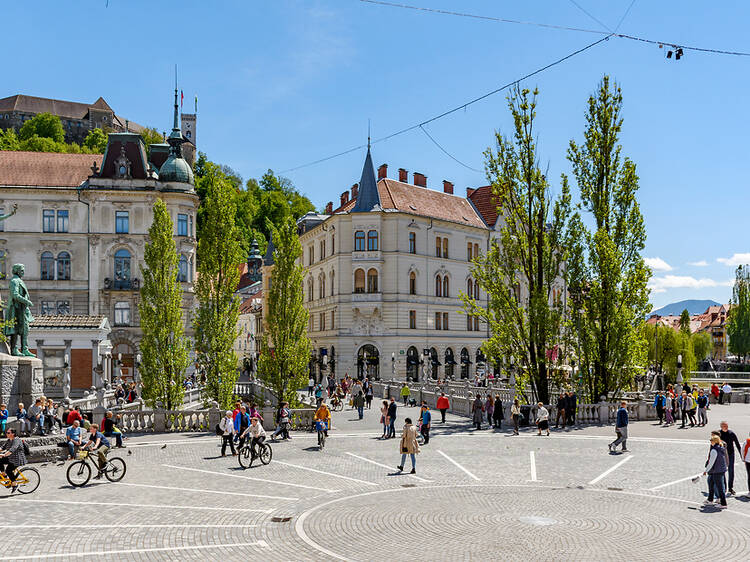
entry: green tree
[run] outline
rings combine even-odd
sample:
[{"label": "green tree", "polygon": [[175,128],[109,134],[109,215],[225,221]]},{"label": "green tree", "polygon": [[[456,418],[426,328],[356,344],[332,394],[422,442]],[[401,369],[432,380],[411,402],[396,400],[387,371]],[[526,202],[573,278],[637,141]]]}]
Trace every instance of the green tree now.
[{"label": "green tree", "polygon": [[96,153],[103,153],[106,148],[108,139],[104,132],[99,128],[95,128],[88,133],[84,141],[83,146]]},{"label": "green tree", "polygon": [[699,363],[710,356],[712,345],[711,336],[705,332],[696,332],[691,335],[692,344],[695,358],[696,358],[696,363]]},{"label": "green tree", "polygon": [[65,135],[61,120],[58,116],[47,113],[40,113],[25,122],[19,132],[19,139],[24,140],[29,139],[35,135],[39,137],[51,139],[55,142],[64,143]]},{"label": "green tree", "polygon": [[63,142],[58,142],[50,138],[33,135],[30,137],[25,139],[20,142],[20,149],[24,151],[39,152],[50,152],[63,153],[67,152],[67,145]]},{"label": "green tree", "polygon": [[266,303],[264,337],[261,344],[261,352],[258,370],[262,379],[270,386],[279,401],[291,401],[297,388],[303,385],[306,378],[310,344],[307,336],[308,312],[303,305],[303,267],[298,261],[303,251],[297,233],[295,221],[289,216],[277,229],[269,220],[268,228],[272,233],[274,248],[274,266],[271,276],[270,289]]},{"label": "green tree", "polygon": [[16,151],[20,150],[20,143],[18,138],[14,129],[9,128],[4,130],[0,130],[0,150],[12,151]]},{"label": "green tree", "polygon": [[236,189],[223,171],[216,164],[206,163],[205,172],[198,180],[199,187],[206,194],[203,203],[205,221],[199,235],[197,255],[198,270],[195,291],[199,303],[194,322],[198,366],[206,376],[204,399],[217,401],[222,408],[229,407],[234,399],[234,386],[238,376],[236,355],[233,347],[237,334],[237,322],[240,302],[233,295],[239,281],[239,270],[237,265],[243,260],[241,237],[236,224]]},{"label": "green tree", "polygon": [[742,358],[744,363],[750,350],[750,266],[739,266],[735,273],[735,281],[726,326],[729,352]]},{"label": "green tree", "polygon": [[164,201],[157,198],[154,208],[154,219],[149,231],[149,241],[146,246],[144,256],[145,266],[142,270],[143,284],[140,291],[141,301],[139,305],[140,320],[143,333],[141,344],[142,361],[140,370],[143,381],[143,397],[152,404],[159,401],[169,410],[178,409],[182,406],[184,389],[183,385],[184,373],[189,363],[189,346],[184,334],[184,321],[182,311],[182,291],[177,279],[179,257],[173,235],[173,224]]},{"label": "green tree", "polygon": [[139,133],[146,147],[147,152],[150,156],[150,148],[152,144],[157,144],[164,143],[164,135],[155,128],[146,127]]},{"label": "green tree", "polygon": [[561,286],[563,264],[565,259],[564,238],[571,209],[568,182],[563,182],[559,197],[553,199],[547,179],[539,166],[535,137],[535,124],[537,91],[516,88],[507,101],[515,126],[513,137],[507,138],[496,132],[496,150],[489,149],[485,152],[487,175],[496,199],[498,214],[504,219],[499,242],[493,238],[488,252],[474,260],[471,271],[481,288],[488,293],[489,301],[487,309],[465,294],[461,295],[466,313],[483,319],[490,327],[490,338],[482,347],[491,363],[501,363],[504,357],[513,356],[527,373],[538,400],[549,403],[547,351],[561,342],[562,314],[562,299],[555,298],[553,291]]},{"label": "green tree", "polygon": [[579,210],[572,217],[569,244],[570,254],[567,265],[568,281],[574,306],[571,311],[571,325],[576,333],[584,382],[592,399],[631,385],[633,374],[645,359],[646,344],[641,327],[648,308],[648,280],[651,274],[641,255],[646,237],[644,223],[636,197],[638,182],[635,164],[628,158],[621,159],[621,147],[618,143],[623,121],[621,116],[622,96],[620,88],[605,76],[599,85],[597,93],[589,98],[583,145],[571,140],[568,155],[580,193]]},{"label": "green tree", "polygon": [[689,335],[691,333],[690,329],[690,325],[691,319],[689,311],[686,309],[684,309],[681,314],[679,326],[680,327],[680,331]]}]

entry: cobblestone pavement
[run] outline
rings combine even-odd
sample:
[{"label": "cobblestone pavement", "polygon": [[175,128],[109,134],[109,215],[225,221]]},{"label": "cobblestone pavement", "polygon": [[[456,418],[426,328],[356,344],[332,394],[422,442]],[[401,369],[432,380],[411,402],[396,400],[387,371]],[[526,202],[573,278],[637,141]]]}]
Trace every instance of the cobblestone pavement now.
[{"label": "cobblestone pavement", "polygon": [[[708,429],[663,429],[650,422],[631,423],[630,454],[609,455],[606,447],[613,433],[612,427],[594,427],[553,432],[552,437],[538,437],[532,429],[515,438],[508,431],[471,430],[468,420],[450,416],[446,424],[435,423],[430,442],[417,457],[417,475],[397,474],[398,439],[380,441],[379,413],[372,409],[361,422],[350,409],[333,415],[335,429],[321,453],[313,433],[295,434],[290,442],[273,444],[273,463],[243,471],[234,457],[220,458],[218,437],[192,434],[136,436],[126,441],[128,448],[111,453],[124,458],[129,468],[122,483],[97,482],[76,490],[67,485],[64,466],[39,466],[43,481],[39,489],[28,497],[5,492],[2,530],[5,540],[0,559],[111,560],[317,560],[530,559],[534,560],[695,559],[700,551],[725,560],[750,559],[750,497],[731,497],[726,512],[703,504],[706,479],[691,482],[706,460]],[[742,441],[750,428],[750,406],[731,405],[720,416],[729,417]],[[748,490],[745,467],[738,462],[736,488],[741,495]],[[417,417],[417,408],[399,408],[398,427],[407,415]]]}]

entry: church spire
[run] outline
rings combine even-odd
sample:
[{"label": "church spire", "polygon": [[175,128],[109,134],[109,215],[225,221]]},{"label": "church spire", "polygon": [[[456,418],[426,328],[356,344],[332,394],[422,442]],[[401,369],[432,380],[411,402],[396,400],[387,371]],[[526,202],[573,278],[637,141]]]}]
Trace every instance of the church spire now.
[{"label": "church spire", "polygon": [[368,148],[359,185],[357,199],[354,207],[351,212],[368,212],[372,210],[376,207],[380,207],[381,201],[379,195],[371,154],[368,136]]}]

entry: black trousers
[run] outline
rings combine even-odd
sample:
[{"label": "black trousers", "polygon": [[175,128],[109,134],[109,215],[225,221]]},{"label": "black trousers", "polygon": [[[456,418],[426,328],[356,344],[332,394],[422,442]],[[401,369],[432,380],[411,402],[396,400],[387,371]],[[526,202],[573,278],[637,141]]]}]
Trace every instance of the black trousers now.
[{"label": "black trousers", "polygon": [[233,438],[233,434],[227,435],[222,435],[222,447],[221,452],[222,456],[226,454],[227,445],[229,445],[231,450],[232,454],[236,454]]},{"label": "black trousers", "polygon": [[734,489],[734,472],[735,458],[734,454],[728,454],[728,491]]},{"label": "black trousers", "polygon": [[424,425],[420,428],[420,431],[424,438],[424,443],[425,445],[429,443],[429,427],[428,427]]},{"label": "black trousers", "polygon": [[657,406],[656,409],[657,414],[659,421],[659,423],[662,423],[664,416],[664,408],[661,406]]},{"label": "black trousers", "polygon": [[16,477],[15,470],[16,472],[17,466],[10,461],[8,457],[2,457],[0,460],[0,467],[6,474],[11,481],[14,481]]},{"label": "black trousers", "polygon": [[441,422],[444,423],[445,423],[445,418],[447,410],[448,409],[442,408],[440,409],[441,417]]}]

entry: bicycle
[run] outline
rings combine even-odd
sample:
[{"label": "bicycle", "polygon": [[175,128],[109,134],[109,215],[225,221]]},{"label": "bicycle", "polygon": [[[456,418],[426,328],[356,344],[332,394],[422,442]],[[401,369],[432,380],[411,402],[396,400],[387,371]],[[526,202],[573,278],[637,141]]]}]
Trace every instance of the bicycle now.
[{"label": "bicycle", "polygon": [[39,486],[41,478],[37,469],[27,466],[16,468],[16,480],[12,482],[5,472],[0,472],[0,483],[6,488],[11,488],[11,493],[17,490],[23,494],[28,494],[34,492]]},{"label": "bicycle", "polygon": [[344,403],[342,399],[334,398],[331,403],[331,410],[334,411],[343,411],[344,407]]},{"label": "bicycle", "polygon": [[326,431],[328,427],[326,421],[316,421],[315,424],[317,432],[318,444],[321,451],[324,449],[326,439],[326,435],[325,431]]},{"label": "bicycle", "polygon": [[[94,460],[89,451],[79,451],[77,456],[78,460],[72,463],[69,467],[66,474],[68,482],[75,487],[81,487],[86,485],[91,478],[93,469],[99,471],[98,460]],[[104,468],[102,471],[105,477],[111,482],[117,482],[123,479],[126,472],[126,465],[123,459],[119,457],[108,458]]]},{"label": "bicycle", "polygon": [[263,465],[268,465],[272,459],[272,450],[269,444],[264,441],[264,442],[257,444],[258,453],[254,456],[250,444],[244,445],[238,452],[238,460],[241,467],[246,469],[252,467],[252,463],[255,458],[259,458],[259,459]]}]

